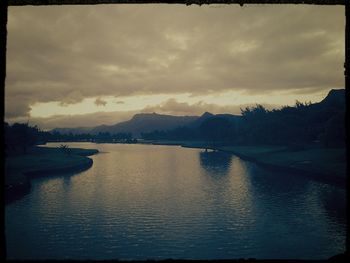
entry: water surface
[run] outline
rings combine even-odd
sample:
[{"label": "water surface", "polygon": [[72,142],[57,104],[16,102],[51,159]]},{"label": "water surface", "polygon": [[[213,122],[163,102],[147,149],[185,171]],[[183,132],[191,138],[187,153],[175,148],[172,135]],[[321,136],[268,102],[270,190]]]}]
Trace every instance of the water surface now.
[{"label": "water surface", "polygon": [[[102,152],[91,157],[95,163],[90,169],[80,173],[33,180],[31,192],[23,198],[5,207],[5,227],[8,259],[146,259],[183,258],[187,259],[272,258],[326,259],[345,250],[345,190],[298,176],[269,172],[226,153],[207,153],[202,150],[168,146],[78,143],[70,143],[70,147],[95,148]],[[48,144],[56,147],[60,144]]]}]

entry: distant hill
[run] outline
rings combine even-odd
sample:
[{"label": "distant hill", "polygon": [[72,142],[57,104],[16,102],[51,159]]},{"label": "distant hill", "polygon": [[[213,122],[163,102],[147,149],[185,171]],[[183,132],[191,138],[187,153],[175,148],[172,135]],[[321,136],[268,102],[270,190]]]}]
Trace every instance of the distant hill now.
[{"label": "distant hill", "polygon": [[149,132],[155,130],[166,130],[173,129],[179,126],[183,126],[188,124],[196,120],[199,116],[179,116],[165,115],[154,113],[141,113],[133,116],[130,120],[108,126],[106,125],[97,126],[90,131],[91,134],[97,134],[100,132],[108,132],[112,134],[122,132],[128,132],[132,133],[134,137],[139,137],[141,132]]},{"label": "distant hill", "polygon": [[328,94],[321,102],[313,104],[315,108],[316,107],[321,107],[326,108],[332,107],[341,108],[345,108],[345,89],[332,89]]},{"label": "distant hill", "polygon": [[211,119],[219,117],[225,119],[226,119],[231,122],[235,123],[235,124],[241,120],[242,116],[238,115],[228,114],[214,114],[207,112],[204,113],[204,114],[199,117],[194,121],[187,125],[187,127],[192,128],[198,128],[203,122],[208,120]]},{"label": "distant hill", "polygon": [[[52,130],[51,132],[59,132],[62,134],[66,134],[70,133],[75,134],[89,133],[95,135],[101,132],[108,132],[111,134],[119,133],[123,132],[132,133],[133,136],[139,138],[142,132],[143,133],[151,132],[156,130],[161,131],[165,131],[174,129],[178,127],[198,128],[205,121],[209,119],[218,117],[226,119],[236,124],[242,121],[242,116],[229,114],[214,114],[207,112],[200,116],[176,116],[153,113],[142,113],[134,115],[130,120],[111,125],[102,125],[94,127],[66,128],[57,128]],[[307,110],[310,114],[310,118],[323,121],[329,118],[333,111],[345,110],[345,89],[332,89],[324,99],[320,102],[309,105]]]},{"label": "distant hill", "polygon": [[104,132],[108,132],[112,134],[124,132],[132,133],[134,137],[140,137],[141,133],[149,132],[157,130],[161,131],[174,129],[174,128],[186,126],[186,127],[195,128],[199,127],[202,122],[208,119],[217,116],[219,116],[233,120],[241,117],[239,116],[228,114],[219,114],[215,115],[206,111],[203,115],[199,116],[176,116],[153,113],[142,113],[134,115],[130,120],[118,123],[114,125],[102,125],[94,127],[65,128],[55,128],[50,132],[58,132],[62,134],[67,134],[71,133],[74,135],[78,134],[87,133],[94,135]]},{"label": "distant hill", "polygon": [[187,125],[185,125],[191,128],[195,128],[199,127],[202,122],[208,119],[214,117],[212,116],[216,116],[214,114],[207,112],[204,113],[204,114],[199,117],[196,117],[198,118]]},{"label": "distant hill", "polygon": [[336,113],[339,112],[345,113],[346,104],[345,99],[345,89],[332,89],[322,101],[320,102],[309,105],[309,106],[306,112],[308,113],[308,117],[314,120],[316,119],[322,121],[324,121],[328,119]]}]

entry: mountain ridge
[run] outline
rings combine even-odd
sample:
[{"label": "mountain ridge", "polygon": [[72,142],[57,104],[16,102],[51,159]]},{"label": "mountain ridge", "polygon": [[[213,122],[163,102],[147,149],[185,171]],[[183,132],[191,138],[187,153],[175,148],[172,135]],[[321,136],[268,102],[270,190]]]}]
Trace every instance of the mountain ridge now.
[{"label": "mountain ridge", "polygon": [[[227,119],[232,122],[236,122],[240,120],[242,116],[226,113],[228,114],[213,114],[207,111],[199,116],[178,116],[155,113],[140,113],[136,114],[129,120],[110,125],[101,125],[93,127],[63,128],[56,128],[50,131],[65,134],[71,133],[76,134],[88,133],[94,135],[105,132],[114,133],[132,133],[133,136],[140,137],[141,133],[154,131],[156,130],[163,131],[185,126],[191,128],[195,128],[200,126],[202,122],[211,118],[218,117]],[[310,110],[315,109],[333,107],[345,107],[345,89],[331,89],[325,98],[320,102],[311,104]]]}]

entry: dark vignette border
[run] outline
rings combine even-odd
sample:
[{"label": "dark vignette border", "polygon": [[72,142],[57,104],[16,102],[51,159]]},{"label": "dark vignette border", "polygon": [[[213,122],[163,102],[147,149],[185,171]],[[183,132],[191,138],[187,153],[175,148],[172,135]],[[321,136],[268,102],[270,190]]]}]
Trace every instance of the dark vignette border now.
[{"label": "dark vignette border", "polygon": [[[1,0],[0,19],[0,95],[3,102],[0,109],[2,120],[4,122],[4,101],[6,69],[6,51],[7,29],[8,6],[43,5],[85,5],[108,4],[154,4],[158,3],[169,4],[201,5],[218,4],[238,4],[241,6],[249,4],[296,4],[319,5],[345,5],[345,14],[346,18],[345,33],[345,58],[344,67],[345,83],[346,105],[345,123],[346,127],[347,169],[346,194],[347,200],[347,226],[349,226],[349,214],[350,206],[348,190],[350,189],[350,180],[349,176],[350,170],[349,163],[350,160],[348,152],[350,147],[350,114],[349,110],[350,98],[349,75],[349,55],[350,49],[349,45],[350,29],[350,2],[347,0],[173,0],[84,0]],[[4,191],[3,190],[0,199],[3,206],[1,221],[2,228],[0,233],[3,245],[1,248],[1,259],[6,260],[5,229],[5,213],[4,209],[5,205]],[[337,255],[329,259],[330,262],[345,262],[345,259],[350,259],[349,254],[350,243],[349,228],[347,227],[346,248],[345,254]],[[267,262],[267,260],[243,259],[236,259],[232,260],[221,260],[218,262]],[[4,137],[2,137],[0,148],[3,157],[5,153],[4,148]],[[5,186],[4,175],[0,178],[2,190]],[[4,158],[2,158],[1,167],[3,175],[5,171]],[[304,260],[283,260],[283,262],[307,262]],[[2,124],[0,130],[1,135],[4,136],[4,126]],[[171,260],[160,260],[165,262],[184,261],[182,260]],[[192,260],[196,262],[204,262],[206,261]],[[129,261],[132,262],[143,262],[141,261]],[[276,262],[281,260],[273,260]],[[107,261],[99,261],[102,262],[109,262]],[[315,262],[322,262],[320,261],[312,261]],[[148,260],[149,263],[153,261]]]}]

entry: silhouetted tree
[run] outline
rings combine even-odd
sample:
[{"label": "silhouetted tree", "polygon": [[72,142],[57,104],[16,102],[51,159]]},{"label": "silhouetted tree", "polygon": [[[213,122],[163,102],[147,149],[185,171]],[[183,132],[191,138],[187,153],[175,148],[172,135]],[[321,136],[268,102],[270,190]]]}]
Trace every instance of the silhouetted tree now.
[{"label": "silhouetted tree", "polygon": [[71,150],[68,145],[64,145],[62,143],[59,147],[61,151],[65,154],[70,155],[71,154]]},{"label": "silhouetted tree", "polygon": [[220,117],[213,117],[204,121],[199,127],[202,135],[204,139],[208,141],[215,147],[216,144],[220,141],[226,141],[230,138],[232,138],[233,126],[227,119]]},{"label": "silhouetted tree", "polygon": [[5,124],[5,143],[7,150],[13,152],[17,152],[17,149],[20,149],[23,154],[26,154],[29,147],[34,146],[38,141],[40,132],[37,126],[32,127],[27,124],[29,123],[23,124],[25,123],[16,123],[11,126],[7,124]]},{"label": "silhouetted tree", "polygon": [[326,148],[327,147],[336,147],[345,145],[345,118],[344,113],[340,112],[328,120],[325,125],[324,131],[320,136],[320,140]]}]

